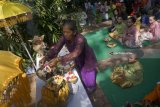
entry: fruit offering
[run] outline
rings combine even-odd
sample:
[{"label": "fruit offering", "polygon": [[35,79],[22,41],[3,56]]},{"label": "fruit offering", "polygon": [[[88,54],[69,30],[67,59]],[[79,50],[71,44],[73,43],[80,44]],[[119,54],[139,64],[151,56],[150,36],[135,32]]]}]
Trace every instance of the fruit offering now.
[{"label": "fruit offering", "polygon": [[67,81],[72,83],[75,84],[77,82],[78,78],[72,71],[69,71],[66,75],[66,79]]}]

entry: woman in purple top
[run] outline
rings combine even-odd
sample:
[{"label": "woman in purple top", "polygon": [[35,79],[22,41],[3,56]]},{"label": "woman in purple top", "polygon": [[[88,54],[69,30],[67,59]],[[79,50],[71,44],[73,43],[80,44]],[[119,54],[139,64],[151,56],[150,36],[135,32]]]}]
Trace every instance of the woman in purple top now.
[{"label": "woman in purple top", "polygon": [[[97,61],[94,53],[92,49],[88,44],[86,39],[79,33],[78,34],[76,24],[75,22],[71,20],[67,20],[63,25],[63,35],[57,44],[51,49],[50,50],[48,54],[42,61],[43,61],[47,60],[52,59],[49,63],[50,68],[51,67],[56,66],[56,65],[58,62],[65,63],[69,61],[73,61],[73,59],[78,67],[79,67],[81,75],[82,80],[86,87],[87,87],[88,91],[91,91],[95,89],[96,87],[96,69]],[[70,53],[66,55],[61,57],[57,57],[57,55],[63,46],[63,45],[67,45],[66,46]]]},{"label": "woman in purple top", "polygon": [[129,19],[128,17],[127,23],[127,27],[128,27],[124,33],[125,33],[125,35],[120,37],[119,38],[120,43],[121,41],[121,44],[127,46],[129,48],[135,48],[139,47],[137,44],[139,33],[139,32],[136,27],[135,25],[136,19],[134,17],[130,17]]}]

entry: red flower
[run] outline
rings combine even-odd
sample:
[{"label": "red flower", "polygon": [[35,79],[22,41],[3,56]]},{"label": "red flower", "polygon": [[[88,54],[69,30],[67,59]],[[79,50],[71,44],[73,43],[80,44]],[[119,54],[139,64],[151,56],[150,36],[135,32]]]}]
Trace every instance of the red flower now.
[{"label": "red flower", "polygon": [[70,70],[68,73],[69,75],[73,74]]}]

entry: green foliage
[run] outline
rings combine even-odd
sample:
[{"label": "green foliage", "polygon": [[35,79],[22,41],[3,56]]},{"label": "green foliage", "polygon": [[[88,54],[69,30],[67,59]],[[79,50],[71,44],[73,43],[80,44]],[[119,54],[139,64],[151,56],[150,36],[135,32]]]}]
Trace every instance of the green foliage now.
[{"label": "green foliage", "polygon": [[[29,44],[27,40],[28,40],[28,35],[21,29],[19,28],[24,28],[20,25],[18,26],[10,27],[10,28],[12,32],[12,34],[10,34],[3,28],[0,29],[0,50],[10,51],[16,55],[22,57],[24,59],[25,59],[23,63],[23,64],[27,65],[28,63],[25,61],[29,60],[29,57],[26,51],[22,45],[21,44],[20,38],[19,37],[15,32],[13,29],[15,29],[15,27],[20,30],[21,30],[21,33],[23,37],[23,39],[25,42],[27,47],[31,54],[33,54],[33,50],[32,50],[30,45]],[[26,66],[23,67],[26,68]]]},{"label": "green foliage", "polygon": [[46,35],[45,42],[48,42],[49,45],[52,45],[52,43],[57,43],[60,37],[61,31],[61,26],[64,20],[70,17],[71,18],[75,20],[78,18],[76,17],[75,12],[79,11],[76,9],[78,9],[75,4],[77,3],[76,0],[72,0],[72,3],[71,8],[70,6],[68,10],[67,6],[68,6],[66,1],[64,0],[35,0],[34,5],[34,20],[38,26],[38,28],[40,32],[40,34],[44,34]]},{"label": "green foliage", "polygon": [[[36,24],[38,28],[39,33],[45,35],[45,42],[47,42],[50,47],[53,43],[57,43],[59,39],[62,32],[61,31],[61,27],[63,20],[68,18],[69,16],[72,19],[76,20],[77,18],[76,13],[78,5],[76,1],[77,0],[71,0],[73,1],[70,9],[67,9],[67,4],[65,1],[65,0],[30,0],[9,0],[13,2],[18,2],[29,5],[32,7],[33,13],[33,19]],[[19,38],[16,33],[11,34],[13,35],[8,35],[4,29],[0,29],[0,49],[4,50],[11,51],[17,55],[22,57],[26,60],[30,59],[29,58],[25,50],[22,46],[20,41]],[[33,38],[33,34],[32,36],[27,34],[27,29],[25,23],[21,23],[23,24],[18,24],[18,25],[11,28],[12,30],[15,27],[19,30],[21,35],[22,35],[23,39],[27,46],[27,47],[33,57],[33,51],[31,46],[29,45],[28,40]],[[79,30],[81,29],[77,21],[77,26],[78,26]]]},{"label": "green foliage", "polygon": [[97,11],[96,20],[97,24],[98,23],[102,22],[102,18],[99,11],[98,13]]},{"label": "green foliage", "polygon": [[58,41],[61,31],[60,33],[60,26],[61,24],[63,19],[62,19],[64,12],[65,14],[65,9],[66,9],[64,0],[35,0],[34,5],[35,3],[34,10],[35,15],[34,13],[34,19],[38,26],[38,28],[40,32],[40,34],[45,34],[46,36],[46,43],[47,41],[49,45],[52,45],[52,42],[55,43]]},{"label": "green foliage", "polygon": [[19,37],[14,33],[10,35],[6,33],[7,32],[3,29],[0,29],[0,41],[1,45],[0,43],[1,47],[2,50],[10,51],[14,53],[19,56],[23,57],[27,57],[26,55],[25,53],[24,55],[25,51],[22,46],[20,42]]}]

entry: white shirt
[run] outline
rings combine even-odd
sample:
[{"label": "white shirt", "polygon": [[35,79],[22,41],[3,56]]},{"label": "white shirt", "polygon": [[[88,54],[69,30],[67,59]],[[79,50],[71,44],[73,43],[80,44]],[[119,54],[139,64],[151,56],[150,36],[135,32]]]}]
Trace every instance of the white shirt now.
[{"label": "white shirt", "polygon": [[141,37],[142,41],[147,40],[151,40],[153,37],[152,33],[148,32],[145,32],[141,33],[140,39]]}]

